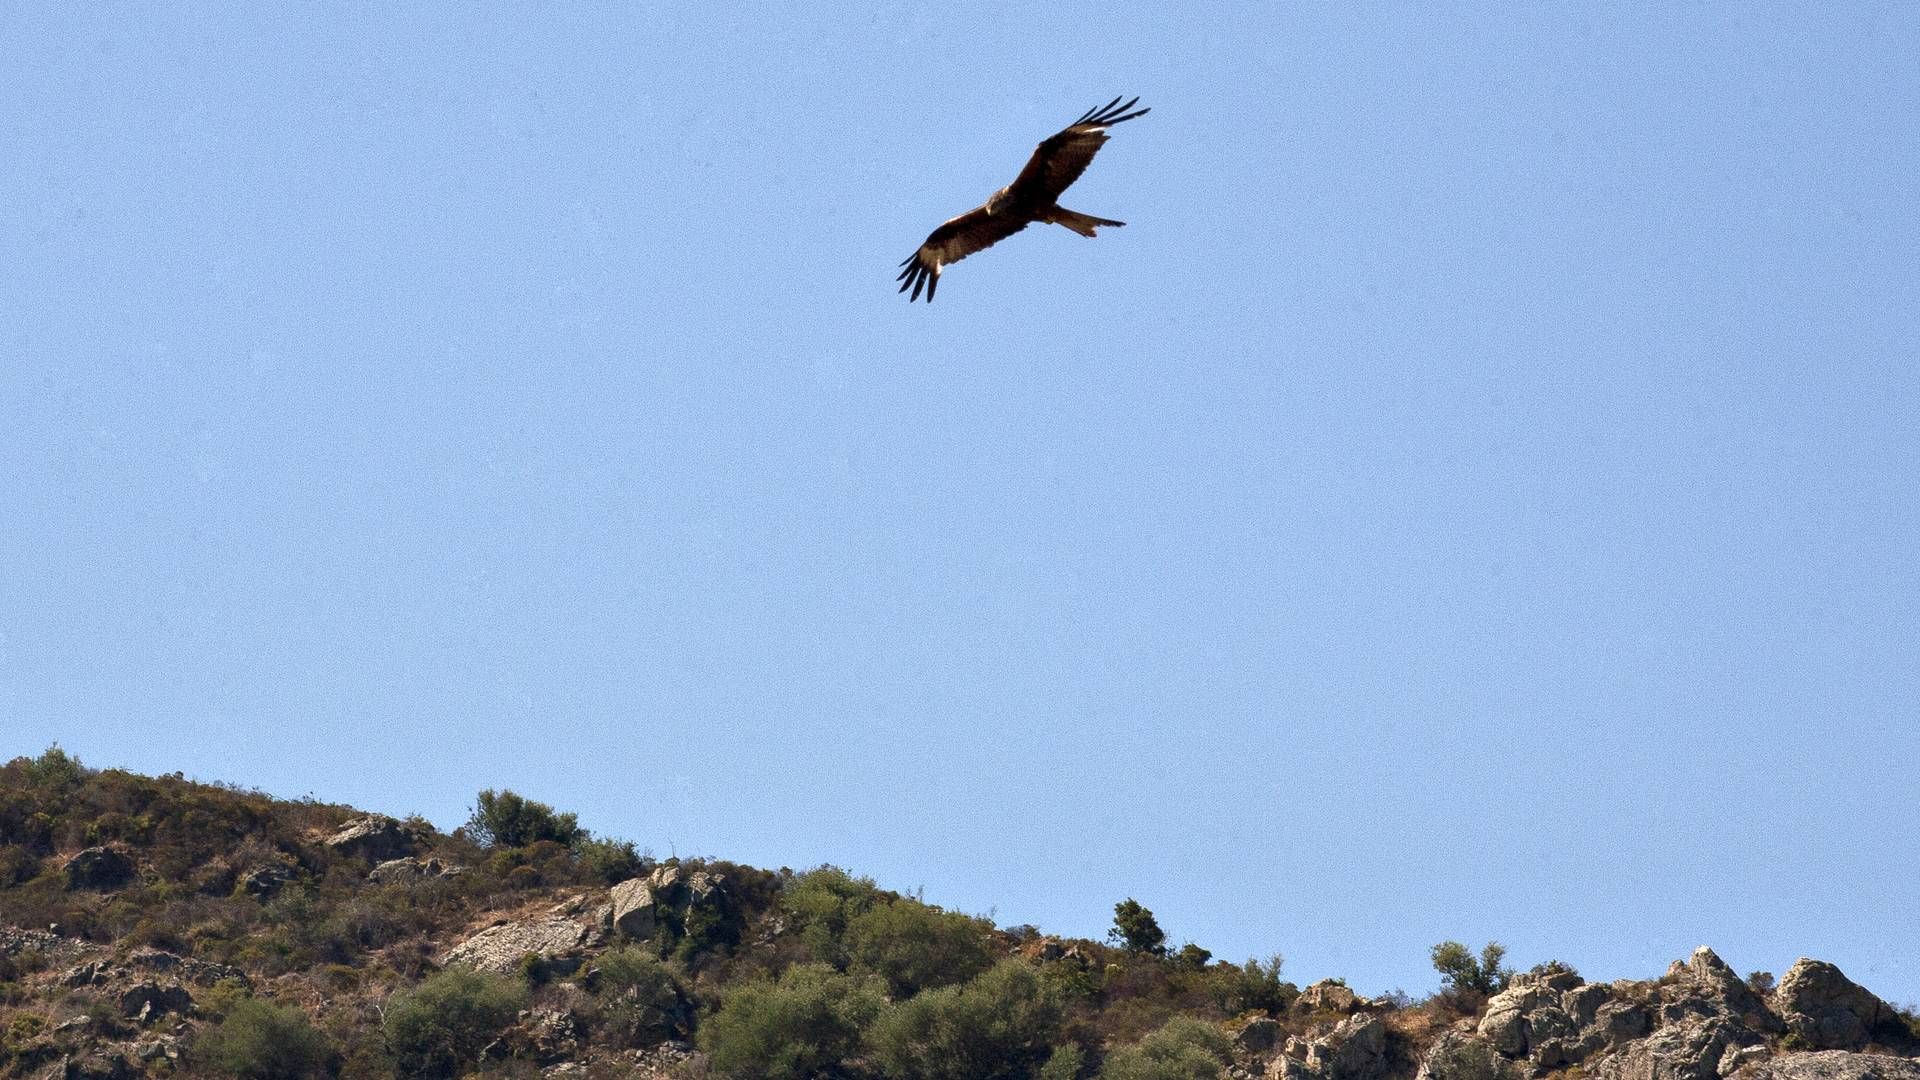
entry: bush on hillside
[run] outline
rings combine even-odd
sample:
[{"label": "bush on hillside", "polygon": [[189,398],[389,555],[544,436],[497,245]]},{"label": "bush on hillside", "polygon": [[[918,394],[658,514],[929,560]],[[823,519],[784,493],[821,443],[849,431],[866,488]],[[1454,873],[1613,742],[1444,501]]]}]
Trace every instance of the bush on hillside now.
[{"label": "bush on hillside", "polygon": [[511,1023],[528,998],[522,984],[504,977],[453,968],[434,975],[409,992],[397,995],[386,1008],[383,1029],[388,1049],[401,1075],[421,1077],[454,1077],[478,1059],[481,1050]]},{"label": "bush on hillside", "polygon": [[1166,954],[1165,935],[1151,911],[1130,897],[1115,905],[1114,923],[1108,934],[1109,940],[1130,952],[1147,955],[1160,956]]},{"label": "bush on hillside", "polygon": [[651,1046],[683,1032],[690,1018],[684,995],[672,971],[648,949],[630,946],[606,952],[594,963],[594,991],[600,1006],[601,1024],[616,1042],[627,1047]]},{"label": "bush on hillside", "polygon": [[1502,965],[1506,949],[1499,942],[1487,942],[1477,959],[1464,944],[1449,940],[1436,945],[1431,949],[1431,960],[1435,970],[1441,974],[1444,988],[1449,991],[1466,991],[1481,995],[1491,995],[1505,988],[1514,973]]},{"label": "bush on hillside", "polygon": [[880,893],[871,878],[857,878],[834,866],[824,865],[788,881],[781,895],[781,903],[800,938],[814,959],[843,969],[847,964],[844,939],[849,923],[872,908],[879,901]]},{"label": "bush on hillside", "polygon": [[1218,1026],[1189,1016],[1176,1016],[1139,1042],[1117,1049],[1109,1056],[1100,1073],[1102,1080],[1218,1080],[1232,1061],[1231,1043]]},{"label": "bush on hillside", "polygon": [[1253,1011],[1276,1015],[1290,1007],[1299,994],[1298,986],[1281,978],[1284,958],[1276,952],[1265,961],[1250,958],[1241,965],[1219,964],[1206,970],[1209,994],[1215,1007],[1227,1017]]},{"label": "bush on hillside", "polygon": [[924,990],[966,982],[988,969],[993,961],[986,923],[960,914],[942,911],[911,900],[878,905],[848,921],[844,937],[845,950],[851,967],[885,977],[894,998],[907,998]]},{"label": "bush on hillside", "polygon": [[487,789],[480,792],[465,828],[466,835],[480,846],[494,848],[520,848],[545,840],[568,847],[587,838],[587,832],[578,825],[576,814],[558,813],[549,805],[527,799],[510,790],[496,791]]},{"label": "bush on hillside", "polygon": [[789,968],[777,981],[758,976],[730,989],[717,1012],[700,1025],[698,1039],[716,1073],[737,1080],[809,1080],[837,1075],[858,1052],[864,1031],[884,1006],[884,994],[878,979],[844,975],[825,964],[812,963]]},{"label": "bush on hillside", "polygon": [[333,1075],[339,1056],[327,1036],[315,1028],[300,1010],[255,998],[244,998],[227,1009],[223,1019],[199,1036],[192,1049],[192,1059],[214,1072],[250,1080],[304,1080]]},{"label": "bush on hillside", "polygon": [[1048,1060],[1059,1038],[1064,1011],[1063,1003],[1033,967],[1020,960],[1006,960],[966,984],[930,990],[888,1008],[874,1024],[869,1039],[874,1057],[890,1080],[1012,1080],[1026,1077]]}]

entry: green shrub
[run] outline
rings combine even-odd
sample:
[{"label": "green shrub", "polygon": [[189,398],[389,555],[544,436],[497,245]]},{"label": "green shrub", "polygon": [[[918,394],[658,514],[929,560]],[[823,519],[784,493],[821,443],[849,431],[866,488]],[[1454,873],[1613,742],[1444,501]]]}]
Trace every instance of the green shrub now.
[{"label": "green shrub", "polygon": [[339,1056],[327,1037],[313,1026],[302,1011],[256,998],[241,1000],[228,1009],[224,1018],[199,1036],[193,1047],[193,1059],[216,1073],[251,1080],[298,1080],[331,1075]]},{"label": "green shrub", "polygon": [[848,921],[843,942],[850,966],[883,976],[895,998],[909,997],[923,990],[966,982],[988,969],[993,961],[987,927],[979,920],[904,899],[894,903],[877,905]]},{"label": "green shrub", "polygon": [[637,849],[631,841],[586,838],[577,843],[575,847],[581,870],[589,879],[597,883],[611,885],[639,876],[647,870],[649,861]]},{"label": "green shrub", "polygon": [[684,1030],[689,1017],[684,995],[670,969],[648,950],[627,946],[601,955],[595,966],[594,990],[601,1004],[602,1023],[616,1043],[630,1047],[652,1046]]},{"label": "green shrub", "polygon": [[888,1008],[873,1025],[869,1038],[875,1060],[892,1080],[1010,1080],[1027,1077],[1048,1058],[1059,1035],[1064,1012],[1060,999],[1032,966],[1020,960],[1006,960],[966,984],[930,990]]},{"label": "green shrub", "polygon": [[1183,945],[1172,957],[1174,964],[1181,969],[1191,971],[1204,971],[1210,962],[1212,956],[1211,951],[1190,942]]},{"label": "green shrub", "polygon": [[838,868],[827,864],[801,875],[788,882],[782,893],[781,902],[801,940],[815,959],[843,969],[847,963],[843,941],[849,922],[874,907],[881,895],[871,879],[854,877]]},{"label": "green shrub", "polygon": [[790,967],[776,982],[759,976],[730,989],[718,1010],[699,1027],[699,1042],[718,1074],[740,1080],[802,1080],[835,1075],[858,1052],[863,1032],[884,1005],[884,996],[877,979],[844,975],[827,965],[815,963]]},{"label": "green shrub", "polygon": [[1299,994],[1298,987],[1280,978],[1284,961],[1282,955],[1274,954],[1264,962],[1251,958],[1241,965],[1220,964],[1206,971],[1208,994],[1222,1014],[1231,1016],[1253,1011],[1276,1014],[1290,1007]]},{"label": "green shrub", "polygon": [[1085,1062],[1085,1054],[1078,1045],[1068,1044],[1056,1048],[1047,1060],[1035,1074],[1035,1080],[1077,1080]]},{"label": "green shrub", "polygon": [[544,840],[570,846],[587,838],[588,833],[577,824],[577,814],[557,813],[552,806],[527,799],[510,790],[496,791],[487,789],[480,792],[465,828],[466,835],[481,846],[508,848],[522,847]]},{"label": "green shrub", "polygon": [[402,1076],[452,1077],[476,1060],[482,1048],[510,1023],[526,1002],[527,992],[522,984],[510,978],[451,968],[434,975],[409,992],[396,996],[386,1009],[383,1026],[387,1046]]},{"label": "green shrub", "polygon": [[1436,945],[1431,949],[1431,960],[1434,967],[1442,976],[1444,988],[1451,991],[1466,991],[1483,995],[1491,995],[1505,988],[1514,973],[1502,965],[1506,948],[1497,942],[1487,942],[1477,959],[1464,944],[1449,940]]},{"label": "green shrub", "polygon": [[1130,952],[1147,955],[1160,956],[1165,954],[1165,935],[1151,912],[1131,897],[1115,905],[1114,925],[1108,934],[1109,940]]},{"label": "green shrub", "polygon": [[1108,1058],[1101,1071],[1102,1080],[1218,1080],[1232,1061],[1230,1041],[1218,1027],[1190,1016],[1177,1016],[1137,1043],[1117,1049]]}]

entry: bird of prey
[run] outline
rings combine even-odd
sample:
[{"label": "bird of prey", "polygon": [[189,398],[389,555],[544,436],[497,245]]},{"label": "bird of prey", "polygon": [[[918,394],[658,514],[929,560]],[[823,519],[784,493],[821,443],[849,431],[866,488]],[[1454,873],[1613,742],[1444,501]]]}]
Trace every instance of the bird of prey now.
[{"label": "bird of prey", "polygon": [[1011,184],[994,193],[984,205],[950,220],[935,229],[917,251],[902,262],[900,293],[912,289],[909,302],[916,300],[924,287],[929,304],[933,298],[943,267],[993,245],[1036,222],[1055,223],[1092,238],[1099,226],[1122,226],[1122,222],[1068,210],[1058,205],[1058,197],[1084,172],[1101,146],[1109,139],[1109,127],[1148,113],[1147,108],[1130,111],[1139,98],[1121,104],[1118,96],[1111,103],[1088,111],[1073,123],[1040,143],[1024,169]]}]

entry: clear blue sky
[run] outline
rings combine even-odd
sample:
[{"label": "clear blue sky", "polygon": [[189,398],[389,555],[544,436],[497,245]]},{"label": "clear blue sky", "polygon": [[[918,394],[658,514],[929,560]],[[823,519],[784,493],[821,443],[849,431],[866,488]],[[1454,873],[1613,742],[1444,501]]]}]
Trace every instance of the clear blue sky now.
[{"label": "clear blue sky", "polygon": [[[216,779],[460,824],[477,789],[508,786],[653,849],[799,867],[830,860],[960,909],[1097,937],[1124,896],[1225,958],[1283,951],[1295,980],[1342,974],[1363,991],[1430,990],[1429,945],[1500,938],[1520,965],[1561,957],[1593,977],[1648,976],[1705,942],[1743,971],[1826,957],[1890,999],[1920,1000],[1920,394],[1920,9],[1910,4],[1097,4],[4,5],[0,44],[0,754],[35,753],[56,740],[89,763]],[[1154,110],[1118,129],[1066,205],[1130,223],[1092,240],[1040,227],[950,269],[931,308],[894,294],[895,265],[936,225],[1010,180],[1040,137],[1123,91]]]}]

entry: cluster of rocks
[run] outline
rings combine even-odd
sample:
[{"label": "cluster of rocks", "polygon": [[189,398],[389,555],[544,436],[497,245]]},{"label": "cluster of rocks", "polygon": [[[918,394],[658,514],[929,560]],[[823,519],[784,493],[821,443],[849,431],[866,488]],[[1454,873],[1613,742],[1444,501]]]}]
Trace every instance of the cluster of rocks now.
[{"label": "cluster of rocks", "polygon": [[1860,1052],[1875,1041],[1902,1047],[1909,1037],[1894,1011],[1828,963],[1802,958],[1770,994],[1762,994],[1737,976],[1712,950],[1703,946],[1657,981],[1590,984],[1565,968],[1548,967],[1515,977],[1506,989],[1493,997],[1472,1029],[1446,1032],[1426,1053],[1416,1080],[1485,1080],[1486,1050],[1521,1074],[1537,1077],[1574,1066],[1603,1080],[1718,1080],[1763,1066],[1776,1067],[1775,1048]]},{"label": "cluster of rocks", "polygon": [[1263,1077],[1267,1080],[1380,1080],[1389,1073],[1388,1029],[1380,1015],[1388,1005],[1360,996],[1340,982],[1325,979],[1306,988],[1294,1001],[1289,1011],[1304,1020],[1338,1018],[1311,1035],[1286,1035],[1281,1021],[1268,1017],[1255,1017],[1240,1024],[1231,1034],[1236,1056],[1243,1064],[1234,1071],[1240,1077]]},{"label": "cluster of rocks", "polygon": [[724,875],[701,870],[686,874],[679,865],[664,865],[655,868],[648,876],[621,882],[612,888],[610,896],[612,926],[630,938],[645,939],[653,936],[664,920],[683,927],[691,911],[703,910],[722,915],[731,903]]},{"label": "cluster of rocks", "polygon": [[1744,981],[1705,946],[1656,981],[1592,984],[1561,965],[1548,965],[1514,977],[1477,1018],[1464,1019],[1418,1047],[1392,1018],[1392,1002],[1368,999],[1333,981],[1317,983],[1301,993],[1286,1016],[1245,1019],[1231,1031],[1236,1062],[1229,1074],[1237,1080],[1381,1080],[1412,1073],[1416,1080],[1515,1080],[1561,1074],[1611,1080],[1920,1080],[1920,1061],[1902,1055],[1920,1050],[1901,1015],[1827,963],[1802,958],[1769,993]]},{"label": "cluster of rocks", "polygon": [[548,973],[565,976],[578,970],[594,950],[604,947],[614,933],[636,941],[650,939],[664,927],[682,928],[697,911],[718,919],[726,914],[732,903],[724,875],[702,871],[686,872],[677,865],[656,867],[649,875],[615,884],[602,899],[581,895],[564,900],[537,916],[496,922],[462,940],[439,959],[442,966],[458,966],[499,973],[514,971],[529,963],[538,963]]}]

